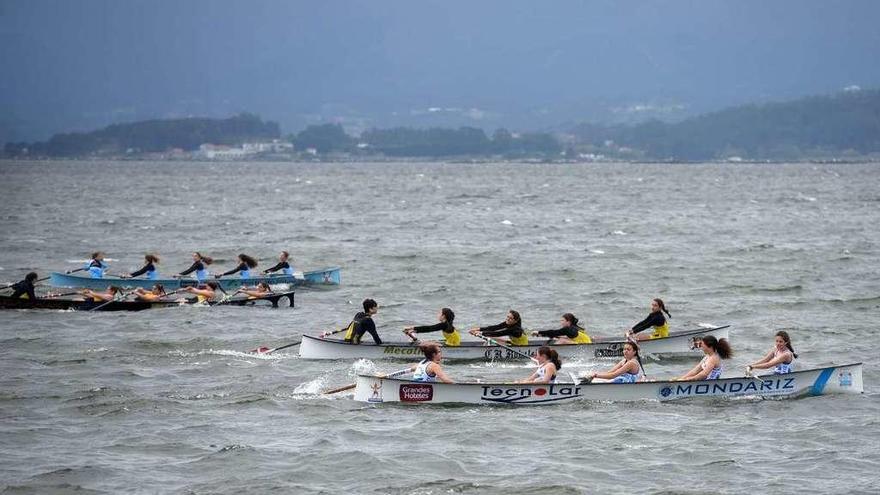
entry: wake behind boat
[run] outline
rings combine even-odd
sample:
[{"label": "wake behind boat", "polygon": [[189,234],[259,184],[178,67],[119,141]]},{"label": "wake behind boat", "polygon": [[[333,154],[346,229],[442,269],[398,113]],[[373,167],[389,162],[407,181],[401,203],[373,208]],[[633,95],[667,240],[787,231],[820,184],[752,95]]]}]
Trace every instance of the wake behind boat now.
[{"label": "wake behind boat", "polygon": [[664,381],[629,383],[595,383],[587,384],[565,383],[543,384],[505,383],[451,383],[423,382],[404,379],[366,375],[358,375],[353,399],[358,401],[376,403],[391,402],[445,404],[449,403],[472,404],[499,404],[532,405],[549,404],[579,400],[598,401],[634,401],[647,400],[668,401],[689,398],[772,397],[795,397],[831,394],[863,394],[862,362],[843,365],[811,369],[779,375],[768,375],[757,377],[741,377],[696,381]]},{"label": "wake behind boat", "polygon": [[[340,339],[323,338],[304,335],[300,349],[300,357],[306,359],[355,359],[364,358],[373,360],[382,359],[410,360],[422,354],[416,342],[391,342],[380,344],[368,343],[352,344]],[[728,338],[729,325],[710,328],[675,332],[666,337],[656,338],[639,342],[643,355],[655,358],[701,357],[703,353],[694,343],[702,336],[711,335],[719,339]],[[526,358],[507,348],[495,345],[485,345],[481,342],[462,342],[460,346],[442,346],[444,358],[450,360],[481,360],[485,361],[508,360],[522,360]],[[625,339],[610,339],[594,338],[591,344],[576,344],[550,345],[562,358],[573,359],[618,358],[622,356]],[[540,347],[547,344],[543,343],[525,346],[515,346],[510,348],[534,357]]]},{"label": "wake behind boat", "polygon": [[[100,290],[112,285],[129,288],[150,288],[157,284],[161,284],[168,290],[172,290],[200,285],[196,279],[189,278],[149,279],[113,277],[92,278],[88,275],[54,272],[50,273],[50,285],[57,287],[65,287],[86,288]],[[243,285],[254,285],[264,282],[270,284],[287,284],[293,287],[330,287],[339,285],[341,281],[341,267],[331,267],[324,269],[304,272],[302,278],[283,274],[259,276],[243,279],[239,277],[213,278],[208,279],[218,282],[224,290],[235,289]]]},{"label": "wake behind boat", "polygon": [[287,303],[288,307],[294,307],[294,290],[280,293],[257,297],[231,298],[226,300],[198,302],[197,298],[153,301],[119,300],[109,301],[90,301],[56,298],[44,298],[36,299],[14,298],[7,296],[0,296],[0,309],[37,309],[60,310],[93,311],[140,311],[148,309],[164,308],[199,304],[213,306],[219,305],[242,306],[266,306],[276,308]]}]

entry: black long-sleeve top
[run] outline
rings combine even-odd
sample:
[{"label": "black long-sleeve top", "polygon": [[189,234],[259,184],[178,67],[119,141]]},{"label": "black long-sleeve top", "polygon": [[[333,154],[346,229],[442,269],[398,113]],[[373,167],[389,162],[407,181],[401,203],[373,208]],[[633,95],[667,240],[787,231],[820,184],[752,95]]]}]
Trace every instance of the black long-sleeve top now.
[{"label": "black long-sleeve top", "polygon": [[442,331],[448,333],[453,331],[454,326],[448,322],[438,322],[437,324],[425,326],[416,326],[412,328],[415,333],[427,333],[431,332]]},{"label": "black long-sleeve top", "polygon": [[268,273],[273,272],[284,269],[289,268],[290,266],[289,262],[285,261],[283,261],[278,263],[274,266],[265,270],[264,269],[264,273]]},{"label": "black long-sleeve top", "polygon": [[178,274],[181,276],[187,275],[197,270],[202,270],[205,266],[202,261],[195,261],[191,266],[191,267],[184,271]]},{"label": "black long-sleeve top", "polygon": [[11,296],[12,298],[16,298],[20,297],[26,293],[31,300],[36,300],[36,297],[33,283],[26,279],[12,285],[13,293]]},{"label": "black long-sleeve top", "polygon": [[354,330],[354,334],[352,339],[355,343],[359,343],[362,336],[366,333],[370,333],[371,336],[376,344],[382,344],[382,341],[377,332],[375,323],[370,316],[363,312],[358,312],[353,319],[356,325]]},{"label": "black long-sleeve top", "polygon": [[131,277],[136,277],[144,274],[150,271],[154,271],[155,267],[153,263],[151,262],[149,263],[148,263],[140,269],[130,274]]},{"label": "black long-sleeve top", "polygon": [[638,333],[648,328],[657,326],[661,326],[666,323],[666,319],[661,310],[649,314],[648,317],[643,320],[632,327],[632,333]]},{"label": "black long-sleeve top", "polygon": [[506,321],[495,325],[480,327],[479,330],[483,336],[490,337],[499,337],[504,336],[517,337],[521,337],[524,332],[520,323],[515,323],[509,326]]},{"label": "black long-sleeve top", "polygon": [[243,270],[248,270],[249,266],[245,263],[241,262],[237,267],[229,271],[222,273],[221,276],[224,276],[233,274]]},{"label": "black long-sleeve top", "polygon": [[550,338],[553,338],[563,336],[573,339],[577,337],[580,328],[574,325],[572,325],[553,330],[548,330],[538,331],[538,335]]}]

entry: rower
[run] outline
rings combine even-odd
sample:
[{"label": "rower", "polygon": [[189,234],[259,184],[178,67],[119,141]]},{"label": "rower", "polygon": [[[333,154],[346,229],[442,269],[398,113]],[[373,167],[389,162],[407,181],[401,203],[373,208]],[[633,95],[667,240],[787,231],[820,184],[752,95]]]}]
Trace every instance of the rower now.
[{"label": "rower", "polygon": [[289,252],[285,250],[281,252],[279,258],[279,262],[274,266],[263,271],[263,274],[273,273],[280,270],[285,275],[289,276],[293,276],[295,271],[293,266],[289,262]]},{"label": "rower", "polygon": [[674,381],[708,380],[712,380],[720,378],[723,371],[721,360],[730,358],[734,354],[726,338],[718,339],[710,334],[702,337],[696,344],[702,348],[705,355],[699,364],[687,373],[679,378],[674,379]]},{"label": "rower", "polygon": [[128,276],[134,278],[146,274],[146,279],[151,280],[156,280],[158,277],[158,272],[155,266],[160,260],[158,255],[149,253],[144,256],[145,263],[144,266],[135,272],[131,272]]},{"label": "rower", "polygon": [[425,357],[419,364],[412,365],[413,375],[412,380],[422,382],[433,382],[454,383],[444,372],[440,364],[442,357],[441,347],[434,342],[420,344],[419,348],[424,353]]},{"label": "rower", "polygon": [[517,383],[556,383],[557,371],[563,367],[557,351],[547,346],[543,346],[538,349],[536,357],[538,361],[538,368],[526,379],[518,381]]},{"label": "rower", "polygon": [[88,271],[91,277],[92,278],[99,279],[103,278],[108,266],[104,261],[104,252],[99,251],[92,253],[90,261],[84,265],[84,270]]},{"label": "rower", "polygon": [[592,342],[584,328],[578,326],[578,318],[570,313],[565,313],[561,319],[562,328],[554,330],[547,330],[532,332],[532,336],[540,336],[555,339],[554,344],[589,344]]},{"label": "rower", "polygon": [[786,331],[780,331],[775,334],[775,345],[762,359],[747,366],[747,373],[751,374],[753,368],[762,369],[767,369],[773,367],[773,374],[785,374],[793,372],[793,362],[798,356],[793,349],[789,335]]},{"label": "rower", "polygon": [[207,265],[213,264],[213,259],[198,252],[194,252],[192,255],[193,263],[187,270],[181,272],[176,276],[181,277],[194,272],[197,280],[200,284],[204,284],[209,276]]},{"label": "rower", "polygon": [[236,293],[241,293],[247,295],[249,299],[261,298],[272,294],[273,292],[270,287],[268,283],[264,282],[260,282],[255,288],[249,289],[243,287],[237,290]]},{"label": "rower", "polygon": [[588,382],[597,378],[605,380],[609,380],[613,383],[634,383],[643,379],[644,373],[640,363],[639,347],[635,342],[629,341],[624,344],[623,351],[623,359],[606,372],[593,372],[588,375]]},{"label": "rower", "polygon": [[141,288],[136,288],[134,292],[136,296],[136,300],[140,301],[149,302],[155,302],[159,300],[167,294],[162,284],[155,284],[152,289],[148,290]]},{"label": "rower", "polygon": [[105,292],[99,292],[93,291],[89,289],[85,289],[80,293],[85,297],[90,299],[95,302],[108,302],[114,300],[116,296],[122,290],[116,286],[109,286]]},{"label": "rower", "polygon": [[221,290],[220,284],[214,281],[208,281],[205,285],[197,287],[186,287],[184,290],[197,296],[198,302],[214,301],[216,295],[216,291]]},{"label": "rower", "polygon": [[473,335],[481,335],[485,337],[510,337],[506,339],[498,339],[501,343],[517,346],[528,346],[528,337],[523,329],[520,314],[514,310],[509,310],[505,321],[498,324],[484,327],[474,327],[468,331]]},{"label": "rower", "polygon": [[35,282],[38,278],[37,272],[29,272],[24,279],[14,284],[10,287],[13,291],[11,298],[27,298],[31,300],[36,300],[37,298],[35,294]]},{"label": "rower", "polygon": [[[669,333],[669,327],[667,317],[671,319],[671,315],[666,308],[662,299],[656,298],[651,301],[651,313],[642,321],[638,323],[626,332],[627,339],[634,336],[638,340],[644,340],[664,337],[668,337]],[[638,334],[649,327],[653,327],[653,331],[650,335]]]},{"label": "rower", "polygon": [[403,332],[414,340],[417,340],[413,333],[425,333],[441,331],[444,341],[444,345],[449,346],[459,346],[461,341],[461,336],[453,324],[455,316],[454,312],[449,308],[442,308],[438,316],[438,323],[433,325],[425,326],[412,326],[404,328]]},{"label": "rower", "polygon": [[360,344],[362,338],[365,333],[369,332],[373,339],[376,345],[383,344],[376,330],[375,324],[372,318],[378,311],[378,304],[372,299],[367,298],[362,303],[364,311],[356,313],[355,317],[349,325],[344,338],[345,342],[353,344]]},{"label": "rower", "polygon": [[216,275],[216,278],[220,278],[223,276],[229,275],[240,272],[240,278],[245,280],[250,278],[250,269],[255,268],[258,264],[254,258],[242,253],[238,255],[239,263],[235,268],[229,271]]}]

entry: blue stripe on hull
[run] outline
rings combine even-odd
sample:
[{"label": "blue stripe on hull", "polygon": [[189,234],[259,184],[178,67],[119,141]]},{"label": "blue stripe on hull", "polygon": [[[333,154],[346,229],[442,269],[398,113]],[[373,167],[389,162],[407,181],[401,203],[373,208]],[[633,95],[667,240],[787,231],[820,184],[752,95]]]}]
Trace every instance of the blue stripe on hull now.
[{"label": "blue stripe on hull", "polygon": [[817,378],[812,387],[811,392],[812,395],[817,396],[822,394],[827,383],[836,368],[830,368],[823,370]]}]

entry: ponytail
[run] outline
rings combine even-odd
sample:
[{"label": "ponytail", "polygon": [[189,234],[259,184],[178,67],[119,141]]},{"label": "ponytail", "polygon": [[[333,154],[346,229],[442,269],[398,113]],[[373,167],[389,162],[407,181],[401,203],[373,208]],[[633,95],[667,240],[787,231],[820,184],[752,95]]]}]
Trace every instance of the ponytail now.
[{"label": "ponytail", "polygon": [[733,351],[727,339],[723,338],[719,340],[715,337],[711,335],[707,335],[702,338],[703,345],[710,347],[717,353],[718,353],[721,359],[728,359],[733,356]]},{"label": "ponytail", "polygon": [[667,317],[671,319],[671,315],[669,311],[667,309],[662,299],[658,298],[653,299],[658,305],[661,311],[667,315]]},{"label": "ponytail", "polygon": [[434,342],[430,342],[426,343],[419,344],[419,348],[424,354],[426,359],[433,362],[433,358],[439,351],[440,353],[440,348],[438,344]]},{"label": "ponytail", "polygon": [[566,320],[573,326],[577,327],[578,319],[578,318],[571,313],[566,313],[562,315],[562,318]]},{"label": "ponytail", "polygon": [[786,331],[779,331],[774,335],[782,338],[786,344],[787,349],[790,351],[794,359],[798,359],[798,354],[796,354],[791,343],[790,337]]},{"label": "ponytail", "polygon": [[243,262],[250,268],[254,268],[258,266],[258,262],[254,258],[243,253],[239,255],[239,259]]},{"label": "ponytail", "polygon": [[553,363],[557,370],[561,369],[562,363],[557,351],[547,346],[543,346],[538,350],[538,354],[541,354],[548,358],[548,360]]},{"label": "ponytail", "polygon": [[441,308],[441,312],[446,320],[446,328],[445,332],[448,333],[454,331],[454,326],[453,324],[455,316],[454,312],[449,308]]}]

